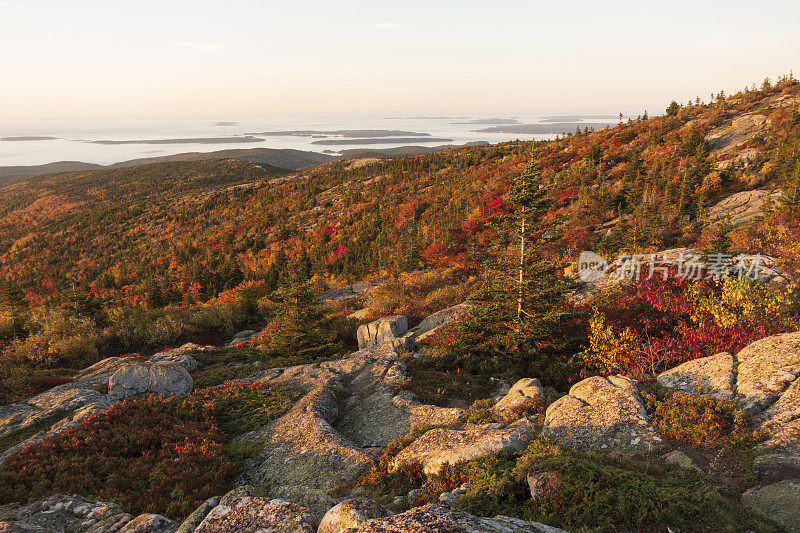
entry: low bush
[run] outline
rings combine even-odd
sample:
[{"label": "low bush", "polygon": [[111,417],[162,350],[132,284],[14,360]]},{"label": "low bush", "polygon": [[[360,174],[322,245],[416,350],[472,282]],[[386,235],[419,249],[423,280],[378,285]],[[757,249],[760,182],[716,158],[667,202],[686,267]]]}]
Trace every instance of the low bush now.
[{"label": "low bush", "polygon": [[652,394],[644,394],[647,400],[649,419],[662,435],[678,440],[693,447],[709,449],[718,449],[738,445],[749,445],[758,441],[750,413],[733,400],[716,398],[709,396],[698,396],[678,391],[660,400]]},{"label": "low bush", "polygon": [[[735,496],[708,484],[694,473],[670,467],[651,459],[617,458],[601,453],[584,453],[553,445],[544,437],[531,443],[525,451],[517,454],[500,454],[444,467],[436,474],[425,476],[419,465],[407,465],[389,474],[387,468],[390,460],[406,443],[399,441],[390,454],[374,465],[372,471],[361,480],[372,498],[386,502],[413,489],[419,489],[413,505],[437,501],[440,494],[466,484],[469,490],[458,501],[457,508],[479,516],[495,516],[499,514],[573,530],[612,531],[661,531],[678,528],[682,531],[729,532],[759,531],[777,533],[779,529],[740,506]],[[548,481],[534,501],[531,496],[527,480],[528,474],[543,474]]]},{"label": "low bush", "polygon": [[254,445],[239,444],[227,448],[232,437],[261,427],[287,410],[298,396],[297,392],[283,387],[227,384],[217,388],[199,390],[185,398],[157,397],[124,401],[105,411],[86,418],[77,426],[10,456],[0,471],[0,502],[31,501],[59,492],[77,493],[90,498],[114,501],[133,514],[149,512],[162,514],[174,519],[182,519],[208,498],[227,491],[236,469],[236,460],[253,453]]},{"label": "low bush", "polygon": [[664,280],[659,277],[624,285],[619,290],[595,300],[593,309],[584,309],[585,316],[589,317],[589,346],[575,359],[583,365],[582,375],[621,373],[641,378],[646,378],[684,362],[726,351],[734,354],[751,343],[767,336],[797,329],[800,309],[792,287],[774,287],[756,284],[748,280],[725,279],[721,280],[706,279],[694,282],[673,275]]}]

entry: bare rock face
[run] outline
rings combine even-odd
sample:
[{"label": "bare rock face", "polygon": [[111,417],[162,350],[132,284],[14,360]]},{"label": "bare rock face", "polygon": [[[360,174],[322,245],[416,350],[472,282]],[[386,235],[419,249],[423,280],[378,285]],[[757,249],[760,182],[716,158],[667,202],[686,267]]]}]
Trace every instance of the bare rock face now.
[{"label": "bare rock face", "polygon": [[270,498],[279,499],[299,505],[305,509],[313,516],[317,524],[329,510],[338,503],[324,491],[301,486],[280,486],[270,491],[268,495]]},{"label": "bare rock face", "polygon": [[408,330],[407,317],[400,315],[393,315],[395,316],[384,317],[368,324],[360,326],[357,331],[357,336],[359,349],[370,349],[378,347],[385,343],[389,343],[396,347],[405,346],[409,339],[403,337]]},{"label": "bare rock face", "polygon": [[622,376],[613,376],[606,378],[595,376],[575,384],[570,390],[568,395],[561,398],[549,406],[546,412],[544,433],[557,441],[576,448],[585,449],[606,449],[628,454],[648,451],[661,446],[662,441],[648,420],[643,402],[635,387],[635,381]]},{"label": "bare rock face", "polygon": [[147,514],[134,517],[124,512],[115,504],[89,500],[79,496],[63,494],[58,494],[27,505],[15,504],[0,507],[0,531],[19,532],[43,532],[100,533],[110,532],[129,533],[173,533],[178,525],[160,515]]},{"label": "bare rock face", "polygon": [[12,433],[62,412],[66,413],[83,407],[94,402],[101,401],[105,395],[76,383],[68,383],[53,388],[29,399],[22,403],[0,406],[0,437]]},{"label": "bare rock face", "polygon": [[79,372],[75,377],[76,381],[83,383],[89,386],[99,384],[107,383],[109,378],[115,373],[121,369],[135,363],[139,359],[132,357],[110,357],[100,361],[89,367]]},{"label": "bare rock face", "polygon": [[455,510],[448,506],[430,504],[413,508],[408,511],[385,518],[368,520],[360,524],[358,528],[351,530],[355,533],[567,533],[560,529],[534,522],[528,522],[512,518],[500,516],[493,518],[482,518],[463,512]]},{"label": "bare rock face", "polygon": [[0,449],[0,466],[7,457],[24,447],[41,442],[51,435],[77,425],[80,420],[89,415],[107,409],[113,402],[108,396],[92,389],[82,382],[74,382],[60,385],[31,398],[24,402],[0,407],[0,437],[14,434],[33,425],[47,422],[47,426],[25,439],[15,443],[12,436],[11,445],[4,449]]},{"label": "bare rock face", "polygon": [[257,457],[249,461],[240,477],[240,482],[263,486],[270,489],[286,485],[304,486],[313,489],[327,490],[357,477],[373,460],[358,447],[338,433],[331,424],[338,416],[338,399],[330,388],[321,387],[311,391],[298,401],[289,411],[276,421],[262,429],[242,436],[243,440],[261,440],[266,443]]},{"label": "bare rock face", "polygon": [[517,381],[511,388],[506,395],[495,404],[494,409],[497,412],[506,412],[520,407],[527,402],[532,401],[544,400],[545,396],[545,391],[538,379],[534,378],[524,378]]},{"label": "bare rock face", "polygon": [[170,532],[175,531],[177,524],[163,516],[155,514],[143,514],[130,521],[121,528],[117,533],[151,533]]},{"label": "bare rock face", "polygon": [[776,203],[781,195],[781,191],[776,189],[756,189],[758,190],[746,191],[734,194],[720,201],[709,209],[709,217],[710,221],[715,222],[729,220],[732,226],[737,227],[742,225],[752,220],[756,217],[761,214],[763,206],[768,202]]},{"label": "bare rock face", "polygon": [[249,532],[312,533],[316,531],[316,525],[310,513],[305,509],[296,504],[277,499],[270,499],[243,495],[236,498],[225,499],[213,509],[209,513],[197,528],[194,533],[244,533]]},{"label": "bare rock face", "polygon": [[735,357],[728,353],[724,352],[716,355],[689,361],[664,372],[657,377],[657,381],[664,386],[675,390],[697,395],[706,394],[718,397],[730,397],[734,392],[736,377],[735,370],[737,362]]},{"label": "bare rock face", "polygon": [[176,533],[193,533],[206,517],[220,502],[220,498],[214,496],[205,502],[187,517],[177,530]]},{"label": "bare rock face", "polygon": [[420,404],[408,391],[395,392],[387,388],[382,388],[370,394],[352,398],[336,423],[336,429],[360,446],[385,446],[395,439],[407,435],[414,427],[423,426],[448,425],[456,423],[463,413],[462,409],[440,407]]},{"label": "bare rock face", "polygon": [[339,288],[332,289],[318,296],[318,298],[324,302],[333,302],[347,299],[360,297],[364,295],[364,293],[379,285],[378,283],[370,282],[361,282]]},{"label": "bare rock face", "polygon": [[466,302],[444,309],[426,317],[419,325],[412,329],[416,336],[416,341],[422,341],[434,334],[443,326],[451,322],[467,315],[471,310],[475,308],[474,304],[467,302]]},{"label": "bare rock face", "polygon": [[793,382],[774,404],[756,418],[760,430],[769,437],[760,446],[773,452],[791,453],[800,455],[800,378]]},{"label": "bare rock face", "polygon": [[420,463],[425,474],[430,475],[438,472],[446,464],[454,464],[500,453],[517,451],[525,449],[535,435],[535,428],[527,425],[519,425],[503,428],[498,424],[488,424],[472,428],[460,430],[456,429],[438,428],[430,430],[400,452],[391,462],[389,471],[394,471],[404,464]]},{"label": "bare rock face", "polygon": [[157,353],[148,359],[149,363],[166,362],[170,362],[179,364],[185,368],[190,373],[198,369],[200,365],[191,354],[201,353],[204,347],[194,343],[187,343],[177,348]]},{"label": "bare rock face", "polygon": [[165,361],[153,363],[135,363],[116,372],[109,379],[109,395],[115,399],[123,399],[136,396],[149,395],[182,396],[191,392],[193,385],[192,378],[184,367],[178,363]]},{"label": "bare rock face", "polygon": [[330,509],[324,516],[316,533],[342,533],[350,531],[369,519],[378,519],[390,516],[393,514],[390,510],[375,502],[361,498],[352,498],[343,501]]},{"label": "bare rock face", "polygon": [[736,355],[739,362],[738,370],[737,391],[742,397],[743,404],[754,413],[758,413],[777,400],[793,381],[800,376],[800,332],[793,332],[765,338],[750,344]]},{"label": "bare rock face", "polygon": [[728,124],[715,128],[708,133],[705,138],[711,148],[723,156],[735,154],[743,144],[766,132],[769,128],[769,118],[763,115],[753,114],[749,114],[736,117]]}]

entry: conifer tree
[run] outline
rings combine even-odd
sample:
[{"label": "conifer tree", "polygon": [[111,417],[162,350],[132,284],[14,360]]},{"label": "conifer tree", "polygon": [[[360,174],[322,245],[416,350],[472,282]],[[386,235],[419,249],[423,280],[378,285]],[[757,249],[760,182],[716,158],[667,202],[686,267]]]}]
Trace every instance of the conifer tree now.
[{"label": "conifer tree", "polygon": [[482,371],[514,373],[522,373],[541,364],[541,360],[556,349],[556,338],[551,334],[555,326],[567,316],[560,308],[561,297],[567,286],[558,266],[546,260],[542,248],[549,228],[544,219],[551,204],[548,189],[540,185],[540,173],[537,162],[532,162],[517,179],[507,197],[514,210],[501,220],[497,228],[511,244],[511,251],[500,250],[495,258],[486,262],[486,277],[483,287],[472,297],[477,306],[462,325],[459,338],[454,348],[464,359],[465,365]]},{"label": "conifer tree", "polygon": [[294,355],[311,360],[330,356],[336,353],[341,347],[331,342],[331,336],[327,334],[322,327],[325,317],[319,307],[319,303],[310,288],[309,281],[303,279],[295,273],[288,273],[283,288],[278,292],[275,310],[275,322],[270,329],[274,332],[267,348],[271,355]]},{"label": "conifer tree", "polygon": [[800,162],[797,162],[794,166],[793,172],[787,175],[786,179],[784,181],[783,194],[781,200],[784,207],[789,211],[796,212],[800,209]]}]

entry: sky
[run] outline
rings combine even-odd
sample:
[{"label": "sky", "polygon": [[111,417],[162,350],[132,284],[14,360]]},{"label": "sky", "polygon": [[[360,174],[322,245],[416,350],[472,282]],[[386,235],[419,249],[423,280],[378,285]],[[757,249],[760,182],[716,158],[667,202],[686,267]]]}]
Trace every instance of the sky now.
[{"label": "sky", "polygon": [[517,113],[661,113],[670,100],[707,99],[711,92],[730,91],[800,68],[800,4],[797,0],[749,1],[567,1],[476,1],[405,0],[401,2],[288,0],[162,1],[0,0],[0,120],[140,118],[196,118],[235,119],[254,116],[346,115],[409,115],[431,113],[510,115]]}]

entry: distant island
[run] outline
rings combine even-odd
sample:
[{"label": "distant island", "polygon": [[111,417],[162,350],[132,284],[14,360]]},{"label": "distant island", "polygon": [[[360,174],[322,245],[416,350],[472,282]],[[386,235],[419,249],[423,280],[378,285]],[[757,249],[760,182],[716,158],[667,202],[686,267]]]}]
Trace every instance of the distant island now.
[{"label": "distant island", "polygon": [[240,124],[239,122],[233,121],[222,121],[214,123],[214,126],[236,126]]},{"label": "distant island", "polygon": [[453,122],[453,124],[491,125],[499,125],[520,124],[519,120],[511,118],[484,118],[458,122]]},{"label": "distant island", "polygon": [[368,129],[363,129],[359,130],[297,130],[275,131],[267,131],[247,134],[250,135],[275,136],[325,137],[330,136],[352,138],[369,138],[392,137],[404,136],[407,137],[430,137],[429,133],[398,130]]},{"label": "distant island", "polygon": [[38,141],[53,140],[57,140],[57,137],[41,136],[13,136],[11,137],[4,137],[0,138],[0,141]]},{"label": "distant island", "polygon": [[553,123],[521,124],[502,126],[496,126],[472,131],[480,133],[507,133],[530,134],[560,134],[566,132],[574,132],[578,127],[582,129],[587,128],[598,130],[609,126],[611,123],[597,123],[561,122],[555,122]]},{"label": "distant island", "polygon": [[409,138],[365,138],[343,139],[329,139],[313,141],[311,144],[316,145],[348,145],[371,144],[389,144],[406,143],[423,142],[427,143],[436,142],[452,142],[454,139],[427,137],[423,139],[417,138]]},{"label": "distant island", "polygon": [[87,141],[94,144],[109,145],[144,144],[152,145],[173,144],[209,144],[232,143],[242,143],[263,142],[265,139],[248,135],[237,137],[219,137],[197,138],[184,138],[162,139],[140,140],[103,140]]},{"label": "distant island", "polygon": [[545,117],[540,120],[543,122],[577,122],[584,119],[617,119],[619,115],[611,115],[597,114],[595,115],[561,115],[551,116]]}]

